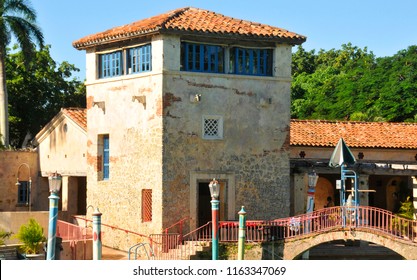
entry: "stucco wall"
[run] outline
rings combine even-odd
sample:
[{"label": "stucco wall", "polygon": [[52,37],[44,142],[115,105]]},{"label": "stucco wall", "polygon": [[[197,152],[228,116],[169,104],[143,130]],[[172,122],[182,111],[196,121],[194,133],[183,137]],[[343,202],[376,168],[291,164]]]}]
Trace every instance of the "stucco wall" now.
[{"label": "stucco wall", "polygon": [[17,203],[18,197],[18,187],[16,186],[17,178],[22,181],[29,181],[29,169],[30,171],[30,177],[32,181],[31,208],[32,211],[41,210],[48,210],[48,184],[44,185],[38,176],[39,164],[38,159],[38,155],[36,151],[0,151],[0,211],[28,211],[30,207],[23,205],[19,206]]},{"label": "stucco wall", "polygon": [[43,176],[47,176],[52,173],[57,171],[64,176],[86,176],[86,149],[87,137],[85,131],[69,119],[63,116],[54,123],[50,123],[51,128],[50,133],[46,132],[39,141],[40,142],[38,147],[40,162],[40,168]]},{"label": "stucco wall", "polygon": [[[0,212],[0,228],[8,232],[12,232],[13,234],[17,233],[22,225],[27,224],[32,217],[34,219],[42,226],[44,235],[46,238],[48,235],[48,227],[49,219],[48,221],[49,213],[48,211],[25,212],[21,211],[22,212]],[[6,244],[12,244],[19,243],[19,240],[13,238],[4,240]]]},{"label": "stucco wall", "polygon": [[[115,78],[87,81],[87,113],[88,131],[87,154],[87,206],[98,207],[102,214],[102,222],[111,225],[146,235],[162,231],[162,216],[160,215],[162,206],[162,75],[155,70],[150,73],[138,74]],[[105,244],[110,246],[125,249],[140,241],[137,236],[117,230],[107,230],[103,242],[112,241]],[[98,155],[99,145],[99,135],[109,134],[110,152],[110,180],[102,180],[101,159]],[[153,216],[151,222],[142,223],[141,202],[141,195],[142,189],[152,189]],[[152,47],[153,57],[160,55],[156,47]],[[104,108],[98,107],[96,102],[104,102]],[[156,65],[154,60],[153,69],[163,69]],[[94,57],[86,60],[93,60],[95,65]],[[87,69],[93,69],[90,64]]]}]

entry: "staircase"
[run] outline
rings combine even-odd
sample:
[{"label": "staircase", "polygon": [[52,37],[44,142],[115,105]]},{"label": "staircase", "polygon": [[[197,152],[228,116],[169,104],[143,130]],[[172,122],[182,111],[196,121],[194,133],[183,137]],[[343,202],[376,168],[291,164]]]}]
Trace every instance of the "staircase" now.
[{"label": "staircase", "polygon": [[[151,259],[160,260],[184,260],[203,259],[207,259],[210,254],[209,252],[211,247],[211,222],[208,223],[198,228],[187,234],[183,235],[182,232],[185,222],[189,221],[189,218],[185,218],[165,230],[160,234],[154,234],[150,235],[151,242],[150,245],[153,255]],[[168,232],[173,230],[173,233]]]},{"label": "staircase", "polygon": [[199,241],[185,241],[184,244],[181,244],[176,248],[171,249],[166,252],[161,252],[161,254],[155,254],[154,259],[167,260],[197,260],[204,259],[208,256],[210,256],[210,249],[211,247],[209,242]]}]

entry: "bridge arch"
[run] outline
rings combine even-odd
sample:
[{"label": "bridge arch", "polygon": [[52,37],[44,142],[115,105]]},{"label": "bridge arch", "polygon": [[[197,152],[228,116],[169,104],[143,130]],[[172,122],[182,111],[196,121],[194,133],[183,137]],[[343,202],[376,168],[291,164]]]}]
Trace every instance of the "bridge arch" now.
[{"label": "bridge arch", "polygon": [[287,239],[283,244],[283,259],[288,260],[296,259],[304,252],[318,245],[336,240],[361,240],[377,244],[385,247],[397,253],[407,260],[417,260],[417,244],[404,239],[393,239],[392,237],[388,237],[378,233],[365,230],[358,228],[353,229],[342,229],[308,235],[301,237],[303,238]]}]

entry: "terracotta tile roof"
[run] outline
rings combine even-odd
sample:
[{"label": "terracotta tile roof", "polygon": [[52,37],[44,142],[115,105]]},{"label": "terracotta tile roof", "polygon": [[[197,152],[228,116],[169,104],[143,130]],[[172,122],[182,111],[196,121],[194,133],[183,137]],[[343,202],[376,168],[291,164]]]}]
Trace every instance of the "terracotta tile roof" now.
[{"label": "terracotta tile roof", "polygon": [[417,124],[413,123],[366,122],[352,122],[336,121],[314,120],[291,120],[290,131],[290,145],[295,146],[299,145],[306,146],[329,147],[335,147],[341,136],[349,147],[364,148],[386,148],[409,149],[417,149]]},{"label": "terracotta tile roof", "polygon": [[302,44],[306,39],[306,37],[281,28],[249,21],[237,19],[213,12],[201,9],[190,7],[178,9],[129,24],[113,28],[106,31],[87,36],[73,42],[73,46],[78,49],[85,49],[97,45],[125,40],[155,33],[180,33],[184,34],[199,33],[208,36],[239,38],[255,38],[259,40],[270,40],[276,42],[287,42],[293,44]]},{"label": "terracotta tile roof", "polygon": [[82,128],[85,130],[87,129],[87,118],[86,114],[87,110],[84,108],[64,108],[60,110],[63,111],[61,112],[70,118],[75,122]]}]

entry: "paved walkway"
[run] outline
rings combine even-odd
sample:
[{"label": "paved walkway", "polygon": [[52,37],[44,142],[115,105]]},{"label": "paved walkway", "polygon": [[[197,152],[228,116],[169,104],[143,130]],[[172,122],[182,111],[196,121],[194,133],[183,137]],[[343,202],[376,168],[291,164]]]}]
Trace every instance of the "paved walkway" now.
[{"label": "paved walkway", "polygon": [[128,259],[127,254],[127,252],[115,249],[108,247],[103,246],[102,249],[102,260],[126,260]]}]

